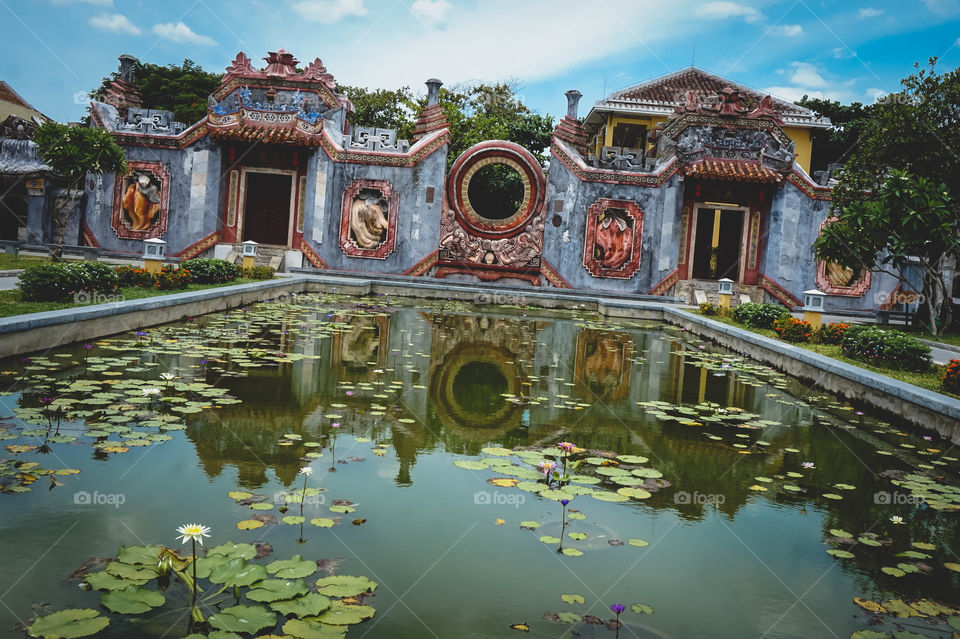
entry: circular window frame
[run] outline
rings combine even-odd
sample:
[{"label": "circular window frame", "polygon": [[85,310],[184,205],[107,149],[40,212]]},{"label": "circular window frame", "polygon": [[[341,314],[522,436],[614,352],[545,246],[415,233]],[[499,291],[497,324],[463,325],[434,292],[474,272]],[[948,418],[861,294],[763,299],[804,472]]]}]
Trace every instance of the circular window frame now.
[{"label": "circular window frame", "polygon": [[[448,191],[451,195],[451,207],[462,225],[476,235],[492,239],[515,234],[536,214],[542,209],[545,198],[545,179],[538,162],[525,148],[510,142],[498,141],[478,144],[464,152],[452,166],[448,179]],[[513,215],[499,220],[482,216],[470,202],[468,192],[471,180],[482,168],[494,164],[504,164],[515,170],[520,176],[524,190],[523,199],[519,208]]]}]

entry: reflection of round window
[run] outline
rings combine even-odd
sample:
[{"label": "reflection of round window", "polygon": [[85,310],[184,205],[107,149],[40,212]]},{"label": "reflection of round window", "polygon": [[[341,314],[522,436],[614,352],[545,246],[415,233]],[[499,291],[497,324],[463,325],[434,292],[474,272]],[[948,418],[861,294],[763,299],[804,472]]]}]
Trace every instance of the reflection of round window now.
[{"label": "reflection of round window", "polygon": [[468,178],[468,201],[479,217],[491,220],[500,221],[510,218],[518,213],[524,200],[525,186],[523,178],[518,170],[509,164],[497,162],[482,166]]},{"label": "reflection of round window", "polygon": [[480,361],[474,361],[466,364],[456,373],[452,388],[453,396],[462,411],[479,416],[494,413],[502,407],[505,401],[501,394],[508,392],[508,382],[500,368],[493,363]]}]

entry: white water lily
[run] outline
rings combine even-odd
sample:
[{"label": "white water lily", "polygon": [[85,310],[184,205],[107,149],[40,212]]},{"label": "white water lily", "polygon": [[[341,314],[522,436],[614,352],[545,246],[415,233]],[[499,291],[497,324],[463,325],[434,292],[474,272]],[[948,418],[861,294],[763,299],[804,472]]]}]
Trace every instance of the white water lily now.
[{"label": "white water lily", "polygon": [[177,532],[182,533],[176,538],[181,539],[183,544],[191,540],[199,542],[202,546],[202,537],[210,537],[210,528],[201,524],[185,524],[177,527]]},{"label": "white water lily", "polygon": [[903,524],[905,523],[902,516],[901,516],[894,515],[889,517],[890,521],[894,524]]},{"label": "white water lily", "polygon": [[170,381],[176,378],[176,375],[175,375],[171,373],[160,373],[160,378],[166,381]]},{"label": "white water lily", "polygon": [[144,396],[153,396],[161,394],[161,389],[152,387],[150,388],[144,388],[140,390]]},{"label": "white water lily", "polygon": [[300,469],[298,474],[302,474],[307,476],[311,476],[313,473],[313,469],[309,466],[305,466]]}]

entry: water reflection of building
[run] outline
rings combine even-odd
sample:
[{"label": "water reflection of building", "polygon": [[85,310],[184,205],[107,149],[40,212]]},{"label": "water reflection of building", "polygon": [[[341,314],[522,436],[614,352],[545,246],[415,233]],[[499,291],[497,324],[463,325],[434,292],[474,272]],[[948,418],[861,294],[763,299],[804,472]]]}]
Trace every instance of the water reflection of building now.
[{"label": "water reflection of building", "polygon": [[617,331],[607,331],[592,329],[583,329],[577,337],[576,350],[576,362],[574,379],[577,390],[583,395],[592,394],[610,401],[619,401],[629,396],[630,384],[631,359],[633,352],[633,340],[630,334]]}]

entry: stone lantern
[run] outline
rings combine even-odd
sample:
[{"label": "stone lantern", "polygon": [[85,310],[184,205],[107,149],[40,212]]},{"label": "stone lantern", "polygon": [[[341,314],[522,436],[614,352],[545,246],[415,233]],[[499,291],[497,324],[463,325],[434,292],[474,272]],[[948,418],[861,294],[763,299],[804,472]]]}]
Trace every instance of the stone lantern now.
[{"label": "stone lantern", "polygon": [[719,286],[718,291],[718,307],[728,312],[730,308],[731,299],[733,292],[733,286],[734,282],[728,278],[723,278],[718,281]]},{"label": "stone lantern", "polygon": [[251,240],[247,240],[242,243],[243,269],[250,269],[254,267],[256,258],[258,254],[258,242]]},{"label": "stone lantern", "polygon": [[813,330],[820,329],[822,322],[822,313],[824,309],[824,301],[827,294],[815,289],[804,291],[804,320],[808,322]]},{"label": "stone lantern", "polygon": [[144,269],[148,272],[154,274],[158,274],[162,271],[166,242],[158,238],[149,238],[144,241],[144,253],[143,257],[144,265]]}]

